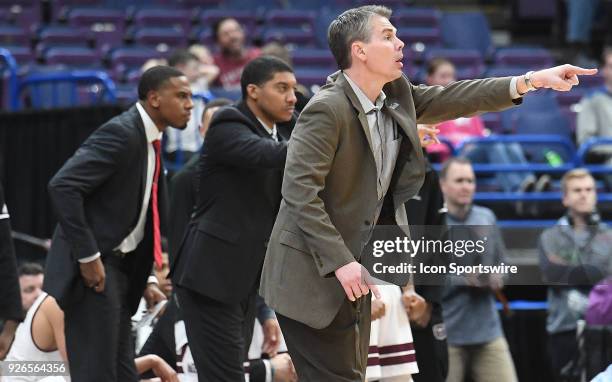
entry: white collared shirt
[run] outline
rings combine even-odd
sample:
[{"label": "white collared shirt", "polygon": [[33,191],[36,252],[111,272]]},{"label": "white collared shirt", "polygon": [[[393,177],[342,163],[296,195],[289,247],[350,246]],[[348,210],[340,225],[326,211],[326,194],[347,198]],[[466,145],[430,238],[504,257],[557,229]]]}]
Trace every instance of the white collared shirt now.
[{"label": "white collared shirt", "polygon": [[386,95],[382,90],[374,104],[365,94],[353,80],[344,71],[344,76],[356,95],[365,113],[368,125],[377,172],[377,192],[379,201],[383,199],[388,189],[395,166],[395,164],[399,151],[399,144],[401,140],[397,133],[395,122],[392,117],[382,111]]},{"label": "white collared shirt", "polygon": [[269,128],[260,118],[256,117],[257,119],[260,123],[272,137],[276,142],[280,141],[278,139],[276,124],[274,123],[272,127],[273,128]]},{"label": "white collared shirt", "polygon": [[[160,132],[142,105],[137,101],[136,107],[143,122],[147,141],[147,171],[145,189],[143,200],[138,220],[136,225],[130,234],[114,249],[126,253],[134,251],[144,236],[144,230],[146,222],[146,217],[150,199],[156,161],[155,154],[155,150],[152,144],[153,141],[162,138],[162,132]],[[92,261],[99,257],[99,252],[89,257],[78,260],[83,263]]]}]

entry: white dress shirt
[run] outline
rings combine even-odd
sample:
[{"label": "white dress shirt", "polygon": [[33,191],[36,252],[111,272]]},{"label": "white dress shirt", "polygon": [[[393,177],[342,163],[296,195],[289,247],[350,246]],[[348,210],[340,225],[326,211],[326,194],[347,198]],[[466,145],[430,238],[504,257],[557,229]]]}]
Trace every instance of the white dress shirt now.
[{"label": "white dress shirt", "polygon": [[[142,105],[137,101],[136,106],[144,125],[147,142],[147,172],[145,190],[142,204],[138,220],[136,226],[115,250],[118,250],[124,253],[130,252],[136,249],[138,245],[144,236],[144,230],[146,222],[146,216],[150,199],[156,161],[155,150],[152,144],[153,140],[161,139],[162,135]],[[78,260],[83,263],[91,262],[99,257],[99,252],[91,256]]]},{"label": "white dress shirt", "polygon": [[272,137],[276,142],[279,142],[277,132],[276,124],[274,123],[272,127],[273,128],[269,128],[262,120],[257,117],[256,116],[257,119],[260,123]]}]

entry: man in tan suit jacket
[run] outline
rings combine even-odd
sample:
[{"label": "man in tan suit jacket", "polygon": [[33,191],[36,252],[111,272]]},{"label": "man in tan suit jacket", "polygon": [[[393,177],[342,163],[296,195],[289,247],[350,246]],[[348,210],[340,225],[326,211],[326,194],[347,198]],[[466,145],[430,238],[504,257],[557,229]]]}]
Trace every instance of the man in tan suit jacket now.
[{"label": "man in tan suit jacket", "polygon": [[568,90],[577,82],[576,74],[590,74],[594,72],[566,65],[517,77],[456,82],[446,87],[414,86],[402,73],[402,41],[397,38],[395,29],[389,21],[391,10],[380,6],[364,6],[346,11],[331,23],[328,33],[329,45],[341,70],[330,76],[328,83],[313,97],[300,116],[289,144],[282,188],[283,200],[269,241],[259,292],[276,312],[300,381],[360,381],[364,379],[367,359],[370,324],[370,288],[376,294],[377,290],[366,269],[359,263],[362,251],[377,224],[407,224],[404,203],[418,192],[423,181],[425,169],[416,123],[430,124],[483,112],[500,110],[521,103],[521,94],[540,87]]}]

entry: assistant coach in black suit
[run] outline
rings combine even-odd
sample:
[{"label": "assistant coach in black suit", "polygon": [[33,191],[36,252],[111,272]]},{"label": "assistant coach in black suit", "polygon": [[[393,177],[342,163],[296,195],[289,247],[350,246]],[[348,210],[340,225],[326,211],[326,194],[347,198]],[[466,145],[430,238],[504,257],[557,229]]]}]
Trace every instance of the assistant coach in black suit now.
[{"label": "assistant coach in black suit", "polygon": [[280,122],[288,122],[292,126],[296,100],[295,93],[296,80],[292,70],[287,64],[276,58],[264,56],[251,61],[244,69],[241,80],[243,100],[235,106],[226,106],[216,112],[203,144],[199,166],[199,186],[196,209],[172,268],[171,275],[177,290],[178,301],[184,314],[188,338],[200,381],[244,381],[244,372],[242,366],[251,337],[256,293],[267,244],[280,203],[280,190],[287,149],[287,136],[281,132],[285,127]]},{"label": "assistant coach in black suit", "polygon": [[15,251],[11,234],[10,217],[5,201],[2,185],[0,182],[0,325],[0,360],[4,359],[12,343],[18,323],[23,319],[23,310],[21,301],[20,290],[17,273]]},{"label": "assistant coach in black suit", "polygon": [[146,71],[142,76],[138,86],[139,101],[127,111],[105,123],[89,137],[51,180],[48,187],[50,197],[59,220],[48,255],[44,289],[54,296],[65,313],[65,332],[71,378],[75,381],[134,382],[138,380],[134,364],[134,348],[130,336],[131,325],[130,318],[136,310],[151,271],[154,258],[156,263],[161,265],[161,246],[160,239],[166,214],[166,193],[163,171],[159,158],[159,142],[166,127],[185,128],[193,105],[188,81],[180,71],[164,66],[157,66]]}]

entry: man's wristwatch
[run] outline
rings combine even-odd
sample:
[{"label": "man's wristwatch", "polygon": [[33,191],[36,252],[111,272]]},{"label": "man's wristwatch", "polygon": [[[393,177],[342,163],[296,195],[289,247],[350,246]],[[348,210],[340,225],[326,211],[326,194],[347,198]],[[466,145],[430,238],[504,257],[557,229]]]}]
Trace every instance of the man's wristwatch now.
[{"label": "man's wristwatch", "polygon": [[531,81],[531,77],[534,72],[535,71],[528,71],[524,76],[524,82],[528,89],[528,91],[533,91],[538,89],[533,85],[533,84]]}]

